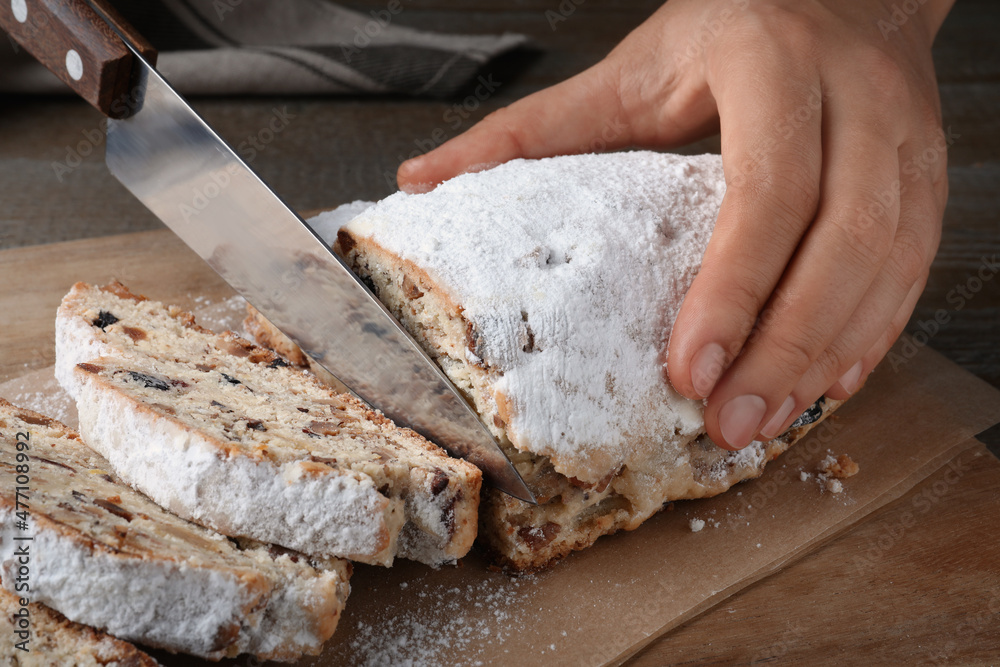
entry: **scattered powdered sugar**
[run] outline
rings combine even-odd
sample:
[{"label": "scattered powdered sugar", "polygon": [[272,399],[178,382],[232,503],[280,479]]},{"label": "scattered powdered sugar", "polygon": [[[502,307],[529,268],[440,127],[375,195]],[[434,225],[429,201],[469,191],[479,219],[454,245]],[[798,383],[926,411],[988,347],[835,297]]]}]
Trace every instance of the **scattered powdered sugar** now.
[{"label": "scattered powdered sugar", "polygon": [[229,330],[239,333],[243,332],[242,322],[246,315],[246,300],[241,296],[235,295],[229,298],[219,301],[214,301],[204,296],[198,296],[192,299],[194,306],[192,313],[199,325],[217,332]]},{"label": "scattered powdered sugar", "polygon": [[693,532],[699,532],[705,527],[706,523],[703,519],[692,518],[689,523],[690,529]]},{"label": "scattered powdered sugar", "polygon": [[424,195],[396,194],[370,207],[347,225],[354,235],[369,236],[383,248],[425,269],[461,305],[474,330],[475,354],[496,372],[495,391],[508,399],[511,413],[507,431],[514,445],[550,457],[559,473],[595,482],[625,464],[634,470],[655,469],[664,458],[664,439],[685,442],[703,429],[702,403],[681,398],[664,379],[662,365],[665,342],[682,300],[699,267],[725,191],[721,159],[716,154],[692,157],[646,152],[629,152],[513,161],[487,171],[456,177]]},{"label": "scattered powdered sugar", "polygon": [[72,427],[76,425],[76,409],[75,402],[56,381],[50,369],[43,369],[9,381],[0,385],[0,396],[19,407],[29,409],[57,420]]},{"label": "scattered powdered sugar", "polygon": [[[353,636],[347,647],[355,664],[375,667],[440,665],[446,664],[484,665],[484,648],[498,646],[517,639],[525,624],[513,611],[534,595],[539,578],[531,575],[512,577],[498,575],[481,582],[448,588],[426,581],[412,581],[400,584],[400,588],[417,589],[406,591],[409,597],[416,595],[419,603],[405,610],[391,605],[372,619],[360,622],[353,629]],[[454,662],[458,654],[464,658],[461,663]]]}]

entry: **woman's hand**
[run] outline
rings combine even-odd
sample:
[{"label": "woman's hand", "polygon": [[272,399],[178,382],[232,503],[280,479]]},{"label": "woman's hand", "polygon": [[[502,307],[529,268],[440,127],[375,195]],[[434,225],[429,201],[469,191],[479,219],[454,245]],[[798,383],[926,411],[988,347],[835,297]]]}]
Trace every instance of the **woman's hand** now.
[{"label": "woman's hand", "polygon": [[669,342],[668,373],[674,388],[690,398],[708,398],[704,419],[709,435],[724,448],[739,449],[754,439],[776,437],[821,394],[843,399],[856,391],[902,331],[923,289],[938,242],[947,193],[946,148],[930,46],[952,0],[925,0],[890,5],[873,0],[672,0],[630,35],[605,60],[577,76],[495,112],[461,136],[400,166],[397,179],[404,190],[420,191],[463,172],[521,157],[534,158],[637,146],[655,148],[678,147],[719,129],[727,190],[701,270],[684,301]]}]

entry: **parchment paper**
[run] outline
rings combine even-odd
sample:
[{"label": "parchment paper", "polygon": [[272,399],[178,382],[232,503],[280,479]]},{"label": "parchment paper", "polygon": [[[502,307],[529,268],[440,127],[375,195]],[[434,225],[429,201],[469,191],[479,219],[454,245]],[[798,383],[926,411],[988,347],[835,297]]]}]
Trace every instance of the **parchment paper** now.
[{"label": "parchment paper", "polygon": [[[713,499],[679,502],[634,531],[600,539],[594,547],[571,556],[543,574],[514,578],[492,570],[476,553],[463,560],[462,566],[435,569],[401,560],[391,569],[357,565],[345,616],[322,656],[301,661],[300,665],[481,664],[603,665],[620,663],[659,636],[802,555],[866,515],[898,497],[974,443],[971,437],[1000,421],[1000,392],[937,354],[904,338],[870,379],[861,392],[755,479]],[[50,368],[0,386],[0,395],[30,407],[33,401],[54,405],[55,389]],[[827,453],[848,454],[862,467],[859,475],[843,481],[844,491],[834,495],[812,477],[802,481],[801,473],[812,473]],[[154,653],[166,665],[200,664],[189,657]],[[703,530],[692,532],[692,518],[707,522]],[[243,658],[227,664],[259,665],[256,660]]]}]

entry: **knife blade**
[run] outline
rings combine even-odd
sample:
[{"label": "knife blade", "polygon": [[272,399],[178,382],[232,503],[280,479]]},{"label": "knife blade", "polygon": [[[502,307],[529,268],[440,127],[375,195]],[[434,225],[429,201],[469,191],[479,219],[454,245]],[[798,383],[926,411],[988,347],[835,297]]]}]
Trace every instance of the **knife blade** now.
[{"label": "knife blade", "polygon": [[291,210],[157,72],[100,6],[87,2],[132,53],[130,112],[124,119],[108,119],[106,166],[119,181],[264,316],[357,395],[397,423],[412,428],[451,453],[477,465],[491,485],[526,502],[535,503],[533,495],[479,417],[450,380],[361,281],[301,217]]}]

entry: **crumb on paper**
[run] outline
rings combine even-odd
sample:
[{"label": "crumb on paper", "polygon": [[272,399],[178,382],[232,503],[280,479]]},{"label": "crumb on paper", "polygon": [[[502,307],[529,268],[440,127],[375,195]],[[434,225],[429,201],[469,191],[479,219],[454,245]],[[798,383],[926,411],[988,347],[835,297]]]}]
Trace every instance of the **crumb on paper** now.
[{"label": "crumb on paper", "polygon": [[691,532],[698,532],[702,530],[706,525],[704,520],[695,518],[690,520],[689,524]]},{"label": "crumb on paper", "polygon": [[858,473],[860,469],[858,464],[847,454],[842,454],[836,457],[831,454],[822,460],[818,467],[820,472],[830,477],[838,479],[843,479],[851,477]]},{"label": "crumb on paper", "polygon": [[835,455],[827,449],[827,456],[818,463],[816,472],[812,473],[801,469],[799,475],[800,480],[804,482],[814,479],[821,491],[836,494],[842,493],[845,489],[840,479],[845,479],[856,475],[860,469],[859,465],[847,454]]}]

